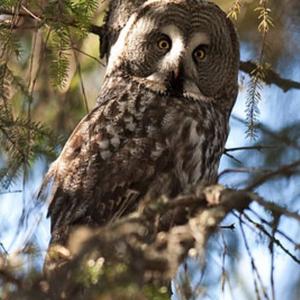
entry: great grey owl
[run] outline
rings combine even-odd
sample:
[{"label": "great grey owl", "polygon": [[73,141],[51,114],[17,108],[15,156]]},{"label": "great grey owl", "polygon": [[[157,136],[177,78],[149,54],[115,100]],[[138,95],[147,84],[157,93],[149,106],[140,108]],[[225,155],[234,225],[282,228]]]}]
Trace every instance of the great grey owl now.
[{"label": "great grey owl", "polygon": [[229,116],[236,98],[238,87],[237,78],[239,63],[239,46],[237,36],[232,24],[221,9],[213,3],[194,0],[148,0],[136,9],[116,37],[111,47],[104,81],[96,107],[80,122],[69,139],[59,157],[52,165],[45,178],[44,185],[50,185],[50,201],[49,214],[51,218],[51,243],[65,245],[70,231],[76,225],[100,226],[133,211],[141,201],[164,195],[173,197],[197,184],[212,184],[216,182],[218,165],[228,133],[228,124]]}]

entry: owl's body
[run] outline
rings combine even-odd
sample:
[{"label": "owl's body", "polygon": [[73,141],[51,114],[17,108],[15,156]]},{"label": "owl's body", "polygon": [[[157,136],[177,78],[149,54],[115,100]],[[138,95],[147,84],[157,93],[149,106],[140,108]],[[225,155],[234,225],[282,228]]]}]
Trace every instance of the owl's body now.
[{"label": "owl's body", "polygon": [[[197,184],[210,184],[216,181],[218,165],[228,133],[228,119],[237,93],[238,45],[234,30],[223,12],[213,4],[190,0],[149,1],[133,14],[119,35],[111,50],[105,79],[96,108],[81,121],[65,146],[60,156],[53,164],[47,175],[45,183],[51,183],[51,201],[49,212],[51,217],[52,243],[65,244],[70,230],[77,225],[101,226],[134,210],[142,200],[153,199],[162,195],[173,197]],[[203,59],[203,48],[207,51],[207,58]]]}]

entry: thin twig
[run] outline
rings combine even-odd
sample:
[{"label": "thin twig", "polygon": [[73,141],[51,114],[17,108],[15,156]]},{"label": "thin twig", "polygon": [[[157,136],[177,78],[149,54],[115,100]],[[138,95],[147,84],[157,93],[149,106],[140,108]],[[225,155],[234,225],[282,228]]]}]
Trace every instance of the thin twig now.
[{"label": "thin twig", "polygon": [[226,174],[231,173],[245,173],[249,174],[258,173],[266,173],[271,171],[269,170],[257,168],[249,168],[243,167],[241,168],[229,168],[224,170],[218,175],[218,179],[219,179]]},{"label": "thin twig", "polygon": [[[299,247],[299,244],[296,242],[284,232],[277,228],[276,229],[276,233],[280,234],[283,237],[292,244],[296,247]],[[264,224],[268,226],[272,227],[272,224],[271,224],[250,207],[248,209],[250,210],[252,214],[256,217]],[[283,213],[282,215],[284,215]]]},{"label": "thin twig", "polygon": [[254,146],[247,146],[231,148],[225,148],[224,154],[225,153],[231,152],[235,151],[250,150],[255,150],[260,151],[264,149],[272,149],[277,148],[277,146],[265,145],[258,145]]},{"label": "thin twig", "polygon": [[41,18],[37,16],[23,5],[21,5],[21,8],[29,15],[34,19],[38,21],[42,21],[42,20]]},{"label": "thin twig", "polygon": [[84,105],[85,107],[86,113],[89,113],[89,110],[87,97],[83,81],[81,67],[76,51],[73,51],[77,68],[79,78],[80,82],[81,89],[84,101]]},{"label": "thin twig", "polygon": [[17,193],[21,193],[24,191],[20,190],[15,190],[11,191],[0,191],[0,195],[6,194]]},{"label": "thin twig", "polygon": [[[247,221],[248,221],[253,225],[261,232],[263,233],[268,237],[291,258],[296,262],[299,264],[300,264],[300,259],[299,259],[293,254],[284,246],[282,244],[278,239],[274,237],[260,224],[252,220],[247,214],[243,213],[243,215]],[[232,213],[236,215],[234,212]]]},{"label": "thin twig", "polygon": [[105,65],[102,61],[95,57],[89,54],[78,48],[74,46],[71,47],[73,48],[69,48],[76,51],[94,60],[98,63],[103,67],[105,67]]},{"label": "thin twig", "polygon": [[[23,17],[28,17],[48,26],[45,22],[45,18],[43,16],[39,16],[33,13],[28,11],[22,12],[12,11],[5,9],[0,9],[0,15],[5,15]],[[103,27],[97,25],[91,24],[90,25],[88,29],[88,32],[92,33],[100,37],[104,35],[104,31]],[[67,26],[76,27],[79,27],[78,26],[75,21],[70,21],[63,23]],[[18,25],[12,22],[11,25],[11,29],[15,29],[22,28],[22,26],[16,26]],[[55,18],[54,20],[48,17],[47,20],[51,21],[55,21]],[[24,11],[24,6],[23,9]]]},{"label": "thin twig", "polygon": [[3,251],[5,255],[9,255],[8,251],[7,251],[2,242],[0,242],[0,247]]},{"label": "thin twig", "polygon": [[224,152],[224,155],[228,156],[230,158],[241,165],[242,165],[242,162],[232,155],[226,152]]},{"label": "thin twig", "polygon": [[225,290],[225,285],[227,277],[226,272],[225,266],[226,262],[226,256],[228,252],[228,248],[223,234],[221,234],[221,236],[223,244],[222,261],[222,266],[221,283],[221,291],[224,296]]},{"label": "thin twig", "polygon": [[269,171],[265,172],[261,175],[260,176],[255,178],[245,189],[248,190],[252,190],[256,188],[264,183],[269,180],[279,176],[279,177],[290,176],[296,173],[300,172],[299,166],[300,168],[300,160],[297,160],[290,164],[284,165],[273,171]]},{"label": "thin twig", "polygon": [[275,265],[274,259],[275,255],[274,250],[274,242],[275,236],[280,219],[280,215],[274,214],[273,215],[272,237],[274,238],[270,239],[269,248],[271,255],[270,275],[271,291],[272,296],[272,300],[275,300],[275,292],[274,275],[274,263]]},{"label": "thin twig", "polygon": [[254,275],[256,275],[257,279],[260,284],[262,291],[266,299],[270,299],[269,298],[266,292],[261,278],[255,263],[255,261],[250,250],[250,249],[243,226],[244,222],[241,217],[241,215],[238,216],[237,214],[233,213],[238,219],[239,221],[242,236],[246,250],[250,259],[252,269],[254,273],[253,275],[253,280],[256,293],[257,297],[257,299],[260,299],[260,295],[257,282],[255,277]]}]

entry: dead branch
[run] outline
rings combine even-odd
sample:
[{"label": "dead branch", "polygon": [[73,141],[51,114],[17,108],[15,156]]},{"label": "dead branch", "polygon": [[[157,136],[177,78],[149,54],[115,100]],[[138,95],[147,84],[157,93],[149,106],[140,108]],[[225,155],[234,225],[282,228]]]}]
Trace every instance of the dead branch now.
[{"label": "dead branch", "polygon": [[[86,273],[89,268],[100,262],[102,272],[98,281],[97,292],[107,290],[107,278],[103,275],[121,266],[126,270],[113,279],[115,286],[122,286],[134,283],[141,287],[147,284],[162,284],[172,279],[175,275],[180,264],[188,257],[194,257],[199,259],[204,258],[207,241],[217,230],[221,228],[220,223],[228,213],[235,211],[242,212],[249,207],[250,203],[254,201],[268,210],[279,215],[293,215],[294,219],[300,221],[300,216],[296,213],[290,212],[284,208],[264,200],[254,193],[245,190],[239,191],[225,188],[219,185],[204,187],[199,187],[190,194],[181,195],[173,199],[163,197],[150,202],[138,211],[100,229],[92,230],[85,228],[80,228],[72,233],[67,248],[54,246],[52,253],[47,262],[51,269],[49,275],[52,291],[68,293],[68,296],[77,299],[78,295],[78,285],[74,285],[74,279],[80,273]],[[62,280],[68,273],[69,281]],[[276,239],[274,243],[282,248]],[[56,299],[59,294],[55,294]]]},{"label": "dead branch", "polygon": [[[140,286],[145,284],[158,282],[160,284],[170,280],[174,277],[179,266],[187,256],[204,256],[207,240],[212,236],[225,216],[232,210],[244,211],[252,200],[252,194],[248,192],[231,190],[219,185],[199,188],[190,194],[178,196],[174,199],[163,197],[148,204],[138,211],[102,228],[93,231],[86,228],[80,228],[71,234],[68,247],[55,246],[50,250],[46,265],[53,289],[56,297],[64,291],[68,291],[68,297],[76,297],[78,293],[78,286],[74,286],[74,280],[62,281],[62,277],[68,276],[74,279],[78,273],[88,269],[88,265],[99,260],[103,263],[103,275],[108,267],[110,271],[120,264],[126,266],[126,275],[114,278],[115,285],[124,284],[124,280],[129,280]],[[101,277],[98,282],[102,284],[107,281]]]},{"label": "dead branch", "polygon": [[[20,287],[16,299],[32,299],[32,289],[37,293],[37,299],[43,298],[52,299],[91,299],[91,295],[104,296],[109,292],[111,299],[125,299],[116,294],[115,288],[135,286],[141,288],[147,285],[163,286],[173,278],[177,271],[180,264],[189,256],[199,259],[204,258],[207,242],[218,230],[223,230],[219,223],[231,212],[237,211],[246,216],[245,211],[253,201],[261,205],[266,209],[278,215],[292,216],[300,222],[300,216],[284,208],[260,198],[257,194],[246,190],[239,190],[228,189],[220,185],[205,187],[197,187],[189,193],[182,194],[172,199],[163,196],[143,204],[137,211],[101,228],[93,229],[82,227],[77,228],[71,235],[67,247],[56,245],[49,250],[46,266],[48,273],[48,279],[40,277],[30,283],[15,276],[2,268],[0,276],[5,281]],[[275,238],[273,243],[285,251],[284,247]],[[257,230],[267,231],[256,225]],[[228,227],[234,229],[234,224]],[[296,258],[289,252],[290,257]]]}]

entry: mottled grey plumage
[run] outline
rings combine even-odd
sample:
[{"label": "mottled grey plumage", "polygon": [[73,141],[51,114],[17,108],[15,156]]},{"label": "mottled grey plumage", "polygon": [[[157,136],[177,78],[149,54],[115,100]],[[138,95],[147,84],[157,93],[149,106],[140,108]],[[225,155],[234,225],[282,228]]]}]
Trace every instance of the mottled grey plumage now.
[{"label": "mottled grey plumage", "polygon": [[231,23],[217,6],[206,1],[186,0],[161,1],[149,0],[132,13],[128,21],[121,20],[125,25],[115,36],[115,43],[111,46],[106,75],[96,108],[81,121],[69,139],[59,157],[52,165],[46,177],[44,186],[51,183],[51,189],[49,213],[51,220],[52,243],[65,244],[70,230],[75,225],[101,226],[135,209],[142,200],[156,197],[162,194],[174,196],[196,184],[210,184],[216,181],[218,165],[228,133],[228,119],[237,94],[237,78],[239,59],[239,48],[236,34]]}]

